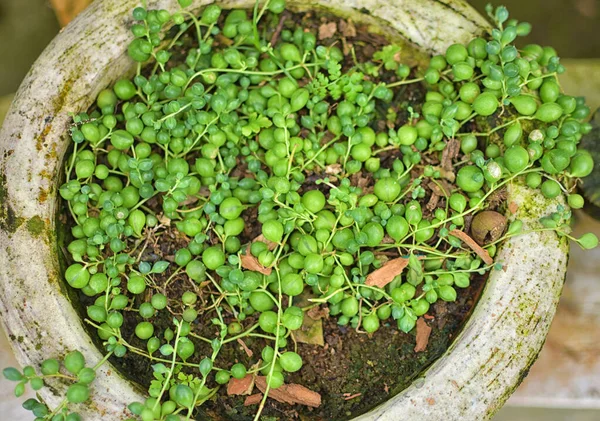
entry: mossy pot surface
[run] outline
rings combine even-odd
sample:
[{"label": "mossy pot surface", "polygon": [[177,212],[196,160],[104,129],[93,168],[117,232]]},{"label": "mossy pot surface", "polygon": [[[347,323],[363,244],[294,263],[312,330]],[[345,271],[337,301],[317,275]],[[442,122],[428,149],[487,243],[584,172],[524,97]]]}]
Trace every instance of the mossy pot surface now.
[{"label": "mossy pot surface", "polygon": [[[97,0],[52,42],[32,68],[20,87],[0,133],[0,306],[0,316],[20,363],[37,365],[46,358],[77,349],[84,353],[88,362],[94,364],[102,357],[72,303],[61,274],[59,248],[56,233],[65,228],[57,225],[58,189],[63,159],[69,144],[67,132],[71,114],[86,110],[100,91],[134,68],[125,51],[130,38],[131,10],[139,4],[139,0]],[[379,407],[357,418],[361,420],[478,420],[490,418],[502,405],[522,380],[542,347],[560,296],[567,264],[567,242],[552,232],[545,231],[511,238],[501,248],[496,258],[504,269],[492,271],[480,300],[463,330],[445,354],[409,387]],[[288,0],[291,6],[297,8],[324,6],[345,15],[361,16],[393,31],[426,53],[441,53],[452,43],[465,42],[486,28],[486,21],[462,0]],[[92,390],[92,403],[77,409],[86,420],[120,420],[127,417],[126,404],[143,398],[143,393],[108,363],[101,367]],[[516,184],[509,186],[509,200],[520,206],[515,216],[523,220],[525,228],[540,217],[554,211],[559,203],[546,201],[539,193]],[[40,392],[51,408],[61,402],[65,385],[54,383]],[[148,0],[148,7],[176,11],[176,0]],[[219,1],[225,7],[250,6],[251,0]],[[211,1],[196,0],[192,7],[197,11]]]}]

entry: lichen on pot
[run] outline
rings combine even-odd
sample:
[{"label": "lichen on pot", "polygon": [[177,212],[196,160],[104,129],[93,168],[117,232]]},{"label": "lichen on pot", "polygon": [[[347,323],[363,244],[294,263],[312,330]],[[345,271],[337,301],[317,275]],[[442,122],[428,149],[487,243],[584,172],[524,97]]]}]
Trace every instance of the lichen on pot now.
[{"label": "lichen on pot", "polygon": [[[69,103],[76,111],[67,133],[74,144],[64,158],[65,181],[59,188],[64,213],[58,223],[72,228],[62,250],[69,265],[64,272],[71,300],[86,305],[84,319],[105,355],[100,356],[86,335],[81,344],[69,336],[49,347],[53,358],[39,356],[42,368],[7,369],[4,375],[17,382],[17,396],[28,382],[37,391],[47,382],[67,391],[64,401],[45,394],[46,404],[31,399],[25,405],[40,417],[78,420],[84,402],[86,416],[117,418],[127,403],[130,414],[146,419],[172,420],[191,417],[343,419],[362,414],[361,419],[390,419],[399,415],[418,419],[490,416],[514,389],[540,349],[562,285],[571,214],[562,197],[594,166],[588,153],[577,148],[577,141],[591,126],[582,122],[588,111],[582,101],[561,93],[555,75],[563,70],[553,49],[527,45],[519,55],[512,41],[529,31],[529,25],[508,19],[506,8],[487,11],[495,26],[489,38],[458,39],[446,49],[439,45],[440,26],[421,31],[422,10],[468,28],[480,20],[457,2],[450,12],[438,1],[399,5],[386,15],[379,3],[364,2],[378,19],[397,19],[391,25],[414,43],[440,54],[427,60],[407,42],[367,34],[372,18],[346,13],[337,16],[311,11],[293,14],[282,0],[273,0],[226,12],[216,5],[188,13],[193,1],[180,0],[181,11],[135,7],[127,53],[138,64],[134,77],[107,76],[108,67],[75,70],[85,80],[121,78],[109,86],[100,82],[83,88],[68,76],[61,84],[97,94],[96,104]],[[50,168],[39,172],[40,208],[26,218],[18,183],[7,184],[6,208],[15,224],[2,233],[11,241],[5,253],[24,255],[27,237],[43,250],[48,276],[57,277],[57,254],[48,253],[48,211],[46,182],[67,146],[60,136],[52,137],[55,121],[49,116],[34,144]],[[36,312],[60,307],[53,336],[75,315],[57,286],[49,283],[34,293],[49,292],[45,308],[35,301]],[[147,370],[149,397],[140,395],[110,368],[109,358],[127,374],[141,379]],[[441,352],[466,312],[474,312],[443,358],[421,373]],[[33,285],[23,281],[23,291],[5,281],[15,265],[3,274],[3,289],[16,298],[31,293]],[[23,329],[13,316],[20,310],[3,304],[9,330]],[[95,44],[99,52],[123,49],[123,32],[116,32],[114,47]],[[20,171],[9,154],[2,170],[12,178]],[[591,233],[576,240],[584,248],[596,247],[597,239]],[[410,361],[411,371],[397,370],[393,356]],[[479,305],[471,284],[481,285],[489,274]],[[341,342],[365,343],[346,355]],[[478,405],[471,403],[474,392],[487,395]],[[576,207],[582,198],[570,193],[568,203]],[[111,10],[107,28],[123,12]]]}]

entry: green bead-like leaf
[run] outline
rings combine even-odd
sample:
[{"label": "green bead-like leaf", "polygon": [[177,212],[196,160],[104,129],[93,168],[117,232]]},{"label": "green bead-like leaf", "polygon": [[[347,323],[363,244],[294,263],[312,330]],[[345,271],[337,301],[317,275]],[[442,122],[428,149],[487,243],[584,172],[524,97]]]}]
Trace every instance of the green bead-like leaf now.
[{"label": "green bead-like leaf", "polygon": [[23,379],[23,375],[20,371],[13,367],[8,367],[3,370],[3,374],[6,379],[12,381],[19,381]]},{"label": "green bead-like leaf", "polygon": [[416,318],[415,318],[410,315],[406,313],[402,318],[398,320],[398,328],[404,332],[407,333],[409,332],[415,327],[416,323]]},{"label": "green bead-like leaf", "polygon": [[189,386],[178,384],[175,389],[174,397],[177,404],[185,408],[190,408],[193,404],[194,398],[194,394],[192,390]]},{"label": "green bead-like leaf", "polygon": [[22,382],[16,385],[14,389],[14,394],[17,398],[23,395],[25,391],[25,384],[26,383]]}]

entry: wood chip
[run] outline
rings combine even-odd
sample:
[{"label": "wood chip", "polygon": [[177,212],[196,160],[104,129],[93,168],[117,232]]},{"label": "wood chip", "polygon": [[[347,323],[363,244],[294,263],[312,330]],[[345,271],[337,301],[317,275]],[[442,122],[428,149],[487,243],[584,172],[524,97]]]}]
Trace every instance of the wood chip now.
[{"label": "wood chip", "polygon": [[171,224],[171,219],[170,219],[163,214],[159,214],[157,217],[158,220],[160,224],[166,227],[169,227]]},{"label": "wood chip", "polygon": [[255,393],[257,394],[253,394],[247,397],[246,398],[244,402],[244,406],[248,406],[255,405],[261,402],[263,394],[261,393]]},{"label": "wood chip", "polygon": [[426,209],[432,212],[435,210],[439,202],[440,196],[438,195],[434,192],[433,191],[428,202],[426,205]]},{"label": "wood chip", "polygon": [[508,210],[512,213],[510,214],[516,214],[516,213],[518,210],[519,206],[514,202],[510,202],[508,206]]},{"label": "wood chip", "polygon": [[460,150],[460,143],[457,139],[453,138],[447,142],[446,146],[442,152],[441,165],[443,169],[450,172],[454,172],[452,162],[453,159],[457,157]]},{"label": "wood chip", "polygon": [[358,393],[352,394],[344,393],[344,400],[348,401],[349,400],[353,399],[362,395],[362,393]]},{"label": "wood chip", "polygon": [[348,21],[341,20],[339,23],[340,30],[343,36],[349,38],[355,37],[357,34],[356,28],[353,23],[351,19],[346,20]]},{"label": "wood chip", "polygon": [[388,284],[397,276],[398,276],[409,263],[409,259],[400,257],[395,259],[387,261],[382,267],[370,273],[367,277],[365,284],[369,286],[375,286],[382,288]]},{"label": "wood chip", "polygon": [[251,374],[247,374],[243,379],[230,378],[227,387],[227,394],[231,396],[232,395],[250,395],[254,387],[255,381],[255,377]]},{"label": "wood chip", "polygon": [[420,317],[417,321],[416,326],[416,345],[414,349],[415,352],[422,352],[426,350],[429,338],[432,328],[426,323],[424,319]]},{"label": "wood chip", "polygon": [[[276,389],[269,389],[268,397],[273,399],[279,402],[293,405],[294,404],[299,404],[314,407],[319,407],[321,404],[321,395],[303,386],[295,384],[290,384],[286,385],[283,385]],[[262,393],[266,392],[267,385],[265,376],[259,376],[254,380],[257,387]]]},{"label": "wood chip", "polygon": [[341,41],[342,41],[343,51],[344,55],[348,55],[352,51],[353,45],[352,43],[348,42],[346,38],[344,36]]},{"label": "wood chip", "polygon": [[328,22],[330,23],[325,23],[320,26],[318,36],[319,40],[330,38],[337,32],[337,26],[335,22]]},{"label": "wood chip", "polygon": [[454,236],[460,239],[472,249],[487,265],[491,265],[493,262],[493,260],[487,251],[477,244],[478,243],[469,236],[469,235],[464,232],[455,229],[455,230],[450,231],[450,235]]},{"label": "wood chip", "polygon": [[253,351],[249,349],[247,345],[245,343],[241,338],[238,338],[237,341],[241,346],[244,350],[247,356],[250,358],[253,356]]},{"label": "wood chip", "polygon": [[325,173],[329,175],[336,175],[341,173],[342,172],[342,168],[341,164],[330,164],[325,167]]},{"label": "wood chip", "polygon": [[268,276],[272,273],[272,268],[266,268],[259,263],[257,258],[250,254],[249,246],[245,254],[240,255],[240,262],[242,267],[249,270],[258,272]]}]

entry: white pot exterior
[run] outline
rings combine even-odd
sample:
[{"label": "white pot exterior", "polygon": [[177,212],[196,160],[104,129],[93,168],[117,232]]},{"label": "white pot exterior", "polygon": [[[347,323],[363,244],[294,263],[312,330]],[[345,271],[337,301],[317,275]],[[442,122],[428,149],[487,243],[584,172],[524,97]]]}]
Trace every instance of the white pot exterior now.
[{"label": "white pot exterior", "polygon": [[[88,362],[93,364],[102,358],[69,300],[58,262],[59,258],[55,235],[56,229],[57,192],[62,161],[69,143],[67,132],[71,114],[87,110],[101,90],[132,69],[134,64],[126,57],[132,9],[139,4],[139,0],[97,0],[57,36],[34,65],[20,87],[0,133],[0,309],[3,323],[20,363],[36,365],[45,359],[76,349],[83,352]],[[542,347],[561,292],[567,263],[567,243],[550,231],[514,237],[502,247],[496,260],[505,264],[505,271],[493,271],[471,317],[446,354],[408,388],[359,420],[486,420],[499,409],[527,372]],[[291,4],[318,4],[348,12],[366,9],[377,19],[428,52],[439,53],[452,43],[466,42],[488,24],[463,0],[287,0]],[[126,404],[143,398],[143,393],[125,379],[109,364],[104,364],[92,389],[92,405],[78,409],[86,420],[116,421],[126,417]],[[510,187],[510,200],[520,204],[518,215],[527,224],[556,208],[538,193],[515,185]],[[54,382],[51,389],[42,389],[41,395],[51,407],[59,403],[65,386]],[[176,0],[148,0],[148,7],[176,11]],[[220,1],[225,7],[248,6],[252,0]],[[195,0],[193,8],[197,10],[212,1]]]}]

